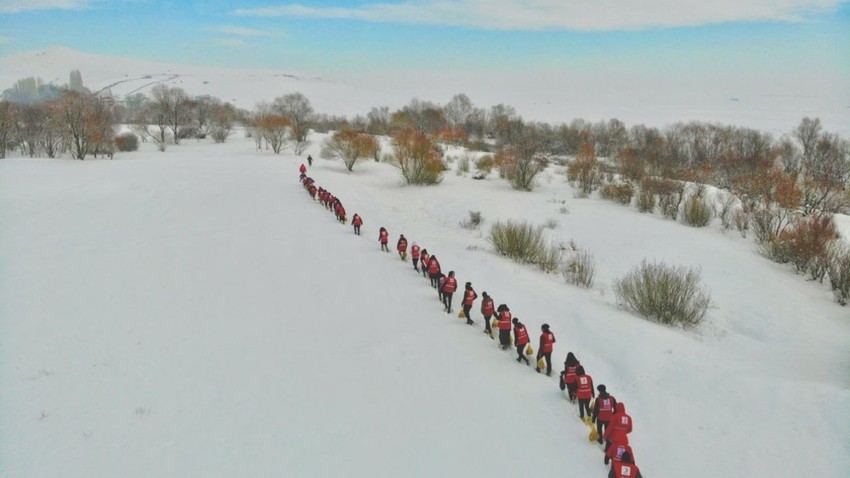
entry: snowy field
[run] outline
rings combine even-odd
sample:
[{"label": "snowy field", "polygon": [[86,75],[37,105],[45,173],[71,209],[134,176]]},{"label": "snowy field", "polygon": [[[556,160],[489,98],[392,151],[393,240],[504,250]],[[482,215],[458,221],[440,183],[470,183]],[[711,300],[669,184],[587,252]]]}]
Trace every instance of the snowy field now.
[{"label": "snowy field", "polygon": [[[758,256],[752,241],[712,228],[695,229],[599,199],[577,199],[556,167],[545,171],[534,194],[518,192],[494,175],[483,182],[449,172],[439,187],[404,187],[394,168],[369,161],[346,173],[341,163],[317,159],[309,174],[365,219],[362,238],[309,198],[296,180],[303,158],[254,151],[253,142],[235,134],[226,145],[189,141],[159,154],[149,144],[111,160],[0,160],[0,477],[465,476],[607,476],[599,445],[587,441],[587,430],[552,378],[534,373],[484,334],[476,302],[473,327],[442,311],[433,288],[395,255],[379,252],[377,229],[386,226],[393,244],[400,233],[437,255],[444,268],[508,306],[528,327],[535,345],[541,323],[548,322],[558,339],[553,356],[557,367],[569,350],[575,352],[591,376],[627,405],[636,425],[630,439],[645,477],[845,477],[850,461],[850,312],[834,303],[828,290]],[[688,332],[655,325],[617,309],[611,283],[645,258],[699,267],[714,302],[703,327]],[[501,259],[485,239],[491,223],[508,218],[557,223],[550,236],[586,248],[597,257],[597,281],[591,291],[565,285],[561,278]],[[481,211],[485,221],[479,231],[459,227],[469,210]],[[322,135],[313,135],[310,152],[316,159]]]},{"label": "snowy field", "polygon": [[62,47],[51,48],[0,57],[0,89],[8,88],[22,78],[37,77],[56,85],[67,84],[71,70],[80,70],[86,87],[94,91],[107,90],[119,98],[138,93],[148,94],[157,83],[182,88],[190,95],[212,95],[251,111],[261,101],[271,102],[275,97],[298,91],[310,99],[317,112],[335,115],[366,115],[372,107],[388,106],[393,111],[401,108],[415,98],[445,105],[455,94],[464,93],[478,106],[487,109],[496,104],[511,105],[526,120],[562,124],[577,118],[595,122],[618,118],[629,127],[638,124],[662,127],[678,122],[701,121],[756,128],[779,136],[790,133],[804,116],[821,118],[824,130],[850,137],[850,90],[829,77],[814,77],[805,85],[789,84],[781,78],[767,84],[759,84],[757,90],[742,89],[740,85],[703,79],[703,84],[684,82],[675,74],[663,79],[626,75],[611,65],[599,65],[599,71],[585,71],[573,65],[559,65],[557,70],[545,75],[500,72],[428,71],[406,74],[389,71],[362,71],[358,75],[320,76],[299,70],[298,64],[287,70],[253,69],[230,69],[154,62],[86,53]]}]

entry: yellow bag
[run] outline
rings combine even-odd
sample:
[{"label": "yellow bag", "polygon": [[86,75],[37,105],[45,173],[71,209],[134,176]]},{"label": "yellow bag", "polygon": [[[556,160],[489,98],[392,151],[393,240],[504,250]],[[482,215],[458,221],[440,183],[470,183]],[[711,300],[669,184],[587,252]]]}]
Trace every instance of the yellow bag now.
[{"label": "yellow bag", "polygon": [[494,318],[492,321],[491,326],[491,330],[497,328],[498,326],[498,320]]},{"label": "yellow bag", "polygon": [[598,441],[599,437],[597,429],[593,426],[591,424],[591,430],[589,435],[588,438],[589,441]]},{"label": "yellow bag", "polygon": [[538,359],[537,364],[537,369],[541,370],[545,368],[546,368],[546,363],[542,356],[541,358]]},{"label": "yellow bag", "polygon": [[592,417],[590,416],[585,416],[583,420],[585,424],[589,425],[587,426],[592,426]]},{"label": "yellow bag", "polygon": [[533,355],[534,351],[531,345],[529,344],[526,349],[525,352],[525,354],[529,356]]},{"label": "yellow bag", "polygon": [[589,405],[589,410],[592,412],[594,410],[595,404],[595,399],[592,399]]},{"label": "yellow bag", "polygon": [[460,310],[459,314],[458,312],[458,318],[466,318],[466,317],[463,310]]},{"label": "yellow bag", "polygon": [[509,337],[509,342],[512,347],[514,344],[514,338],[512,334]]}]

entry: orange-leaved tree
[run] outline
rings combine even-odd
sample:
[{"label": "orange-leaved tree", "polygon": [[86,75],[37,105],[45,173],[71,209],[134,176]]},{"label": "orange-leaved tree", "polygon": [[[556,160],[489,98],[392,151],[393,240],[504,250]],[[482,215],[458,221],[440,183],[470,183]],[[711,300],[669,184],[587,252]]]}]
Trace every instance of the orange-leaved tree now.
[{"label": "orange-leaved tree", "polygon": [[403,178],[409,184],[422,184],[429,185],[439,183],[445,169],[441,155],[432,139],[426,134],[409,127],[400,130],[393,135],[393,141],[394,151],[387,161],[400,170]]},{"label": "orange-leaved tree", "polygon": [[334,159],[338,158],[342,160],[348,171],[353,171],[354,166],[358,160],[364,159],[376,156],[379,149],[379,145],[377,139],[372,135],[365,132],[345,128],[336,132],[324,142],[321,156],[326,159]]}]

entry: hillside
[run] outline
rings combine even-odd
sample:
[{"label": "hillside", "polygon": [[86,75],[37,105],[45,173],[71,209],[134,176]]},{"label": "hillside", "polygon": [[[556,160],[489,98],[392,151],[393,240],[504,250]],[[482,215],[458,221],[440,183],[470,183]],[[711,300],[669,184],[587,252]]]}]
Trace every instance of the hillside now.
[{"label": "hillside", "polygon": [[356,76],[326,77],[300,71],[297,65],[286,71],[233,69],[168,64],[85,53],[61,47],[0,57],[0,90],[9,88],[19,79],[33,76],[58,85],[67,84],[70,71],[80,69],[86,86],[95,91],[107,88],[119,98],[137,92],[146,93],[158,83],[181,87],[192,95],[213,95],[242,108],[253,109],[258,101],[270,101],[279,96],[298,91],[309,97],[317,112],[338,115],[365,115],[372,107],[387,106],[392,110],[400,108],[414,98],[445,104],[457,93],[466,93],[476,105],[486,108],[499,104],[512,105],[525,120],[548,122],[554,124],[567,123],[575,118],[596,121],[618,118],[628,125],[641,124],[662,127],[669,124],[696,120],[756,128],[779,135],[790,132],[804,116],[819,117],[826,130],[850,137],[850,95],[843,87],[802,95],[767,84],[759,91],[740,91],[719,85],[704,85],[694,94],[695,85],[678,84],[672,76],[666,84],[647,83],[644,79],[608,75],[601,81],[598,75],[591,72],[571,70],[567,64],[562,71],[540,76],[481,71],[436,72],[428,70],[404,74],[391,71],[364,71]]},{"label": "hillside", "polygon": [[[0,476],[393,476],[558,474],[605,476],[601,453],[557,387],[557,382],[517,363],[482,332],[479,313],[474,328],[442,312],[432,288],[394,255],[378,252],[377,228],[387,226],[393,243],[400,232],[438,256],[444,267],[511,308],[537,339],[540,323],[549,323],[558,339],[554,354],[556,367],[573,350],[593,377],[627,405],[636,425],[631,441],[645,477],[843,476],[850,463],[850,323],[847,310],[833,303],[829,291],[757,255],[751,241],[712,228],[695,229],[598,199],[578,199],[557,168],[547,169],[534,193],[516,192],[494,175],[483,182],[450,172],[438,187],[404,187],[392,167],[368,161],[348,174],[340,163],[317,160],[309,174],[365,219],[364,236],[356,237],[304,193],[296,179],[303,158],[254,151],[252,141],[237,134],[225,145],[191,141],[158,154],[152,146],[108,160],[0,160],[0,359]],[[655,325],[618,309],[609,285],[644,258],[700,267],[714,303],[702,328],[688,332]],[[590,291],[564,285],[562,278],[512,263],[494,253],[485,236],[490,223],[519,217],[538,224],[553,219],[552,238],[586,248],[597,257],[597,282]],[[481,211],[486,223],[478,231],[459,227],[469,210]],[[317,158],[322,135],[314,135],[309,153]]]}]

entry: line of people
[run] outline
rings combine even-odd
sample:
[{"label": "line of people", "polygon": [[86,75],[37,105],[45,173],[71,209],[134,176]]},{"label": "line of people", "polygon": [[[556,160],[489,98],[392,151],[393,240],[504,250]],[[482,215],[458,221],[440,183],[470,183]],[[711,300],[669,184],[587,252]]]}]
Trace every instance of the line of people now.
[{"label": "line of people", "polygon": [[[580,419],[591,427],[590,439],[604,445],[604,464],[611,465],[608,478],[642,478],[627,437],[632,431],[632,418],[626,412],[625,404],[616,400],[603,383],[593,388],[593,380],[573,353],[569,351],[559,378],[559,386],[562,392],[566,390],[570,403],[578,403]],[[531,366],[528,356],[534,354],[527,328],[510,310],[504,302],[494,309],[494,299],[484,290],[479,310],[484,322],[484,332],[495,340],[494,328],[498,330],[500,348],[505,351],[513,344],[517,354],[516,361]],[[410,247],[410,257],[414,271],[430,279],[430,285],[437,290],[439,299],[446,313],[452,313],[453,296],[458,287],[458,282],[454,271],[449,271],[448,275],[443,274],[438,258],[414,242]],[[306,176],[306,167],[301,164],[301,182],[312,198],[320,201],[327,209],[332,210],[342,223],[346,222],[345,211],[339,199],[326,190],[316,187],[313,180]],[[556,339],[548,324],[544,323],[541,327],[537,353],[536,372],[552,375],[552,355]],[[478,296],[470,281],[466,281],[459,316],[465,318],[468,325],[475,325],[470,313]],[[396,250],[402,262],[407,262],[408,240],[402,233],[396,243]],[[389,253],[389,233],[385,227],[380,227],[378,237],[381,251]],[[354,214],[350,224],[357,236],[364,221],[358,214]]]}]

